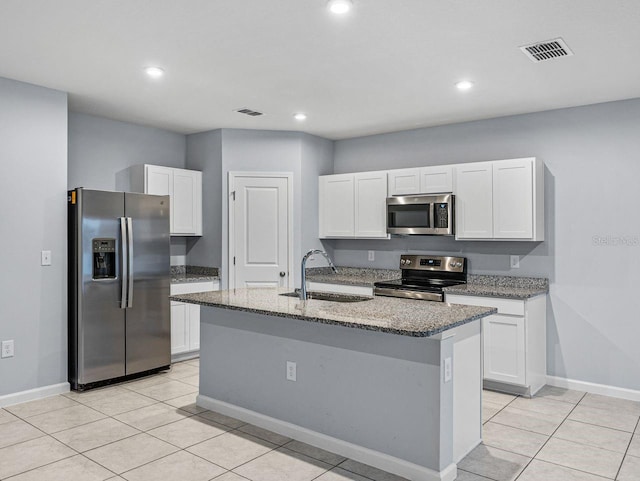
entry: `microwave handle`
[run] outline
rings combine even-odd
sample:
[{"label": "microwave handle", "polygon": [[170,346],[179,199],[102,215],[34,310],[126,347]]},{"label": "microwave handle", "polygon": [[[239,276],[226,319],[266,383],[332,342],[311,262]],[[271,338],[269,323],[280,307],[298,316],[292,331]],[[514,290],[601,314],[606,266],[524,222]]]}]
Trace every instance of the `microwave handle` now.
[{"label": "microwave handle", "polygon": [[436,226],[435,225],[435,202],[428,203],[429,207],[428,209],[429,213],[429,228],[433,230]]}]

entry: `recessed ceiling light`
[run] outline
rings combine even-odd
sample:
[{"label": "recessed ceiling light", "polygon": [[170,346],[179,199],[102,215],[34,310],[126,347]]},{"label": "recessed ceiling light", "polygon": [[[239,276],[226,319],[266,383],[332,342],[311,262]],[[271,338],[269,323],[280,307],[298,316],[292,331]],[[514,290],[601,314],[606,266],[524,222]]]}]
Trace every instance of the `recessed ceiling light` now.
[{"label": "recessed ceiling light", "polygon": [[473,82],[467,80],[464,80],[460,81],[455,84],[458,89],[461,90],[468,90],[472,88],[474,84]]},{"label": "recessed ceiling light", "polygon": [[144,68],[145,73],[150,77],[155,79],[159,78],[163,76],[165,72],[162,68],[154,66],[150,66]]},{"label": "recessed ceiling light", "polygon": [[352,0],[328,0],[327,7],[332,13],[340,15],[345,14],[350,11],[353,6]]},{"label": "recessed ceiling light", "polygon": [[295,115],[294,113],[294,118],[299,121],[303,121],[307,119],[307,115],[303,113],[296,113]]}]

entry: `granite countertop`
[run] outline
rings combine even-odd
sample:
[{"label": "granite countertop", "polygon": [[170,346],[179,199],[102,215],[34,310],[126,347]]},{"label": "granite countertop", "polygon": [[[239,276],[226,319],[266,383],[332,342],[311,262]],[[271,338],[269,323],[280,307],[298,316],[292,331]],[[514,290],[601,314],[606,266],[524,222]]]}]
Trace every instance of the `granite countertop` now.
[{"label": "granite countertop", "polygon": [[444,288],[444,292],[448,294],[454,294],[474,296],[496,297],[523,300],[548,293],[549,289],[549,281],[545,278],[502,276],[478,275],[468,275],[467,284],[463,285],[453,286]]},{"label": "granite countertop", "polygon": [[415,337],[430,337],[447,330],[497,312],[495,308],[448,304],[377,296],[361,302],[344,303],[311,299],[303,302],[297,298],[279,295],[291,291],[285,288],[242,289],[206,292],[171,296],[172,300],[176,301],[250,312],[322,323]]},{"label": "granite countertop", "polygon": [[367,268],[345,267],[337,267],[338,272],[334,273],[330,267],[320,267],[318,268],[306,268],[306,275],[307,281],[324,283],[373,287],[374,282],[398,279],[402,276],[400,269],[381,269]]},{"label": "granite countertop", "polygon": [[180,283],[185,283],[206,282],[219,280],[218,269],[219,268],[196,266],[171,266],[171,283],[175,284]]}]

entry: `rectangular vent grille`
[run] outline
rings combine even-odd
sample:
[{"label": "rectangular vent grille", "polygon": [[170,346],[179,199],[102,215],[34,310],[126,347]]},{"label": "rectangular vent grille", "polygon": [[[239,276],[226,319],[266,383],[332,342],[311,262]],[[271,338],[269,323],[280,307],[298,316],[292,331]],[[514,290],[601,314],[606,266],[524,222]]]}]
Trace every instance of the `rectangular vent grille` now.
[{"label": "rectangular vent grille", "polygon": [[573,53],[561,37],[556,39],[550,40],[520,47],[521,50],[535,63],[561,57],[572,56]]},{"label": "rectangular vent grille", "polygon": [[236,112],[244,114],[250,116],[254,117],[264,115],[262,114],[264,113],[245,108],[241,109],[236,110]]}]

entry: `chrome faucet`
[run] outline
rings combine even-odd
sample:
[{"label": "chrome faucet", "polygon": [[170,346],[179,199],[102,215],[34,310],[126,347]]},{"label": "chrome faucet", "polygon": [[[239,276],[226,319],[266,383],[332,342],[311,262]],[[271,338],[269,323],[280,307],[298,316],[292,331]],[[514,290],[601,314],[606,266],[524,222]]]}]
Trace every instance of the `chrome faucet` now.
[{"label": "chrome faucet", "polygon": [[302,259],[301,264],[301,279],[300,300],[307,300],[306,277],[306,265],[307,259],[311,256],[315,254],[319,254],[323,255],[326,259],[329,265],[332,269],[334,273],[337,273],[337,270],[327,253],[321,250],[317,249],[312,249],[307,252]]}]

